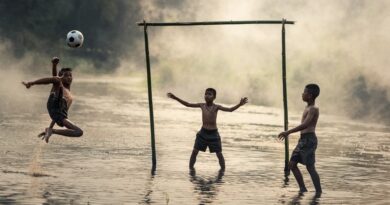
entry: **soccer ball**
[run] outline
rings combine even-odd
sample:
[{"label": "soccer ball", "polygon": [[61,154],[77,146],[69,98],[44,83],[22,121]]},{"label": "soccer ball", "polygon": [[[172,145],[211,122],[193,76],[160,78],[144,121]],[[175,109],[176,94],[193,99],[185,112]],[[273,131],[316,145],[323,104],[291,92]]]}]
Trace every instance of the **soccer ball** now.
[{"label": "soccer ball", "polygon": [[67,38],[66,41],[68,46],[74,48],[81,47],[83,43],[84,38],[82,33],[81,32],[76,30],[72,30],[67,34]]}]

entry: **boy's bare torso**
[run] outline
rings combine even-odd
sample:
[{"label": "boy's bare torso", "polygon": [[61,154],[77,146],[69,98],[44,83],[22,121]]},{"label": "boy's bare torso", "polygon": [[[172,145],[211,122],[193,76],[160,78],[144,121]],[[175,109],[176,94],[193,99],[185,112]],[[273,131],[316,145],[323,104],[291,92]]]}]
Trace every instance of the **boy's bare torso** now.
[{"label": "boy's bare torso", "polygon": [[[67,109],[69,109],[73,101],[73,97],[69,89],[62,85],[62,83],[60,83],[59,88],[60,90],[62,87],[63,93],[63,98],[66,100],[67,104]],[[51,92],[55,92],[57,93],[60,92],[55,90],[58,89],[54,86],[51,91]]]},{"label": "boy's bare torso", "polygon": [[316,126],[319,116],[319,109],[313,105],[309,105],[311,106],[307,106],[304,111],[303,114],[301,122],[303,123],[305,120],[309,120],[309,126],[303,130],[302,129],[301,134],[310,133],[315,133],[315,130]]},{"label": "boy's bare torso", "polygon": [[217,120],[218,105],[217,105],[213,103],[213,104],[209,106],[205,103],[201,103],[200,106],[202,110],[202,120],[203,124],[202,127],[209,130],[213,130],[217,129],[216,118]]},{"label": "boy's bare torso", "polygon": [[67,103],[67,108],[69,109],[72,103],[73,99],[73,97],[69,89],[68,89],[64,87],[63,88],[63,96],[65,99]]}]

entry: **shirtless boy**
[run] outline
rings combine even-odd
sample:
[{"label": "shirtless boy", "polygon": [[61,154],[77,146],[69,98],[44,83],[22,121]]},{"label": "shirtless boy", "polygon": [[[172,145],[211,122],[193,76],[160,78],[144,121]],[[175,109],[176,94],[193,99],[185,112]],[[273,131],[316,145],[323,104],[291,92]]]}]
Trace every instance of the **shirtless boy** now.
[{"label": "shirtless boy", "polygon": [[300,171],[297,166],[297,162],[305,165],[310,175],[316,190],[316,193],[321,193],[322,191],[319,176],[315,168],[315,153],[317,146],[317,138],[315,132],[316,125],[319,117],[319,108],[315,106],[315,100],[318,96],[320,92],[319,86],[315,84],[307,84],[302,95],[302,100],[307,103],[307,105],[303,113],[302,119],[300,125],[292,129],[280,133],[278,137],[283,140],[290,134],[296,132],[300,131],[301,135],[296,147],[292,153],[291,158],[289,163],[289,167],[292,171],[297,181],[300,188],[300,192],[307,192],[303,179],[302,175]]},{"label": "shirtless boy", "polygon": [[[57,66],[59,62],[59,58],[57,57],[53,57],[51,63],[52,61],[52,77],[57,76],[61,77],[63,74],[63,72],[58,73],[58,76],[57,73]],[[55,123],[56,122],[52,120],[49,126],[50,129],[44,129],[46,130],[37,135],[39,137],[46,141],[46,139],[48,140],[50,136],[49,137],[49,132],[46,131],[48,131],[54,127]],[[50,92],[50,93],[53,92],[54,86],[54,84]]]},{"label": "shirtless boy", "polygon": [[56,134],[69,137],[80,137],[83,135],[83,131],[81,129],[68,119],[68,110],[72,103],[73,99],[70,91],[70,87],[72,82],[72,68],[62,68],[59,73],[59,76],[55,76],[46,78],[39,79],[35,81],[26,82],[22,82],[25,87],[29,88],[34,85],[49,84],[53,85],[51,92],[48,99],[47,106],[48,111],[51,118],[57,125],[62,127],[66,127],[68,129],[52,129],[52,126],[46,128],[45,133],[45,141],[48,142],[51,135]]},{"label": "shirtless boy", "polygon": [[191,157],[190,156],[189,168],[194,171],[194,167],[199,150],[205,152],[208,146],[210,153],[215,152],[220,164],[221,171],[225,171],[225,161],[222,152],[222,148],[220,135],[219,135],[216,122],[218,109],[219,110],[228,112],[232,112],[248,102],[248,98],[241,98],[240,102],[236,105],[232,107],[228,108],[214,103],[216,96],[216,90],[212,88],[207,88],[205,91],[205,103],[190,103],[183,100],[170,93],[167,94],[168,97],[178,101],[180,103],[187,107],[196,108],[201,108],[202,112],[202,120],[203,124],[201,130],[197,133],[195,142]]}]

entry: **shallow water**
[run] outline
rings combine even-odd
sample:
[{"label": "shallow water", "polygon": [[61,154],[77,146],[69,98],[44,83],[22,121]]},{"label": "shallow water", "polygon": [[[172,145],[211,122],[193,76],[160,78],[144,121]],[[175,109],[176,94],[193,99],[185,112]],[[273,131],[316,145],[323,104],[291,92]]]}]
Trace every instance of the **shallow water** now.
[{"label": "shallow water", "polygon": [[[67,138],[53,135],[48,145],[35,137],[50,122],[45,110],[47,92],[42,90],[30,90],[41,102],[41,106],[30,112],[22,113],[17,110],[2,110],[0,117],[0,204],[388,204],[390,200],[390,127],[349,121],[337,117],[321,115],[317,133],[319,142],[316,167],[320,175],[324,193],[316,198],[310,177],[304,167],[300,166],[309,192],[299,196],[297,184],[291,174],[287,182],[284,177],[284,143],[276,141],[276,134],[282,130],[282,110],[274,108],[247,105],[233,113],[219,113],[218,124],[222,140],[227,169],[223,175],[218,172],[219,165],[215,154],[200,153],[197,160],[195,174],[188,171],[188,161],[196,134],[201,124],[200,110],[184,107],[155,93],[154,100],[156,129],[157,169],[155,175],[151,175],[151,159],[149,121],[147,97],[143,82],[138,79],[100,79],[80,79],[75,81],[73,91],[77,97],[70,112],[70,119],[84,129],[84,136],[80,138]],[[297,124],[300,116],[290,112],[290,124]],[[290,138],[290,152],[298,138],[296,134]]]}]

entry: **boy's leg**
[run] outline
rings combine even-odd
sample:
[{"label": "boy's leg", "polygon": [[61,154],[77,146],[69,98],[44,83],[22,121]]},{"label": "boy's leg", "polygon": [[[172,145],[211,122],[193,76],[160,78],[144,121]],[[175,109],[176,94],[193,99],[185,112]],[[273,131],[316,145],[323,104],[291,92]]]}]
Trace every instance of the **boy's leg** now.
[{"label": "boy's leg", "polygon": [[[55,134],[61,135],[69,137],[80,137],[83,135],[83,131],[77,126],[74,123],[67,119],[64,119],[63,121],[63,125],[68,129],[52,129],[52,133]],[[50,137],[49,135],[47,138],[45,136],[45,140],[47,143]]]},{"label": "boy's leg", "polygon": [[199,152],[200,151],[194,148],[191,155],[190,159],[189,166],[190,169],[194,169],[194,165],[196,161],[196,158]]},{"label": "boy's leg", "polygon": [[315,168],[315,167],[314,163],[313,165],[306,166],[307,169],[311,177],[317,193],[321,193],[322,191],[321,185],[320,183],[320,179],[318,174]]},{"label": "boy's leg", "polygon": [[298,167],[297,166],[297,162],[293,161],[290,161],[289,164],[290,169],[293,173],[300,188],[300,192],[306,192],[307,190],[304,183],[302,175]]},{"label": "boy's leg", "polygon": [[222,153],[223,152],[216,152],[216,154],[218,158],[221,169],[221,171],[224,171],[225,169],[225,162],[224,157]]},{"label": "boy's leg", "polygon": [[39,138],[44,139],[46,132],[47,131],[44,131],[40,133],[36,136]]},{"label": "boy's leg", "polygon": [[42,140],[46,138],[45,137],[48,135],[49,135],[53,134],[51,133],[53,126],[54,128],[55,122],[56,121],[51,121],[51,122],[48,128],[50,129],[48,130],[49,129],[45,129],[45,131],[40,133],[39,135],[38,133],[38,137],[42,139]]}]

